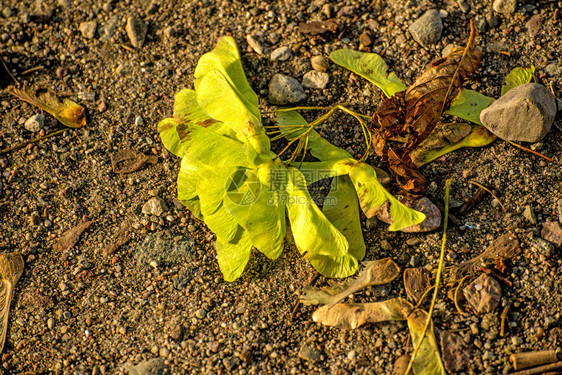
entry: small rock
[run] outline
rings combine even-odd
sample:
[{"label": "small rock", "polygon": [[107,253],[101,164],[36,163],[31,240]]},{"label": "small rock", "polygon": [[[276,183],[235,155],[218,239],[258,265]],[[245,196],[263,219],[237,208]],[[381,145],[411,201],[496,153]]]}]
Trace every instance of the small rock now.
[{"label": "small rock", "polygon": [[560,223],[554,222],[545,222],[542,229],[541,233],[541,237],[545,240],[550,242],[558,247],[562,246],[562,229],[559,224]]},{"label": "small rock", "polygon": [[545,71],[551,76],[557,76],[561,74],[562,73],[562,69],[559,65],[559,64],[555,62],[550,64],[545,67]]},{"label": "small rock", "polygon": [[321,355],[321,353],[313,347],[307,344],[306,344],[299,349],[298,357],[301,359],[306,361],[315,362],[319,360]]},{"label": "small rock", "polygon": [[386,240],[382,240],[380,243],[381,249],[385,250],[386,251],[391,251],[392,249],[392,245]]},{"label": "small rock", "polygon": [[523,339],[522,338],[518,336],[515,336],[511,338],[512,345],[517,346],[521,345],[523,343]]},{"label": "small rock", "polygon": [[528,32],[531,36],[535,36],[537,34],[542,30],[544,17],[540,14],[535,14],[537,15],[534,15],[526,22],[525,27],[526,27]]},{"label": "small rock", "polygon": [[[426,215],[426,219],[419,224],[408,227],[401,230],[402,232],[411,233],[425,232],[433,230],[439,227],[441,223],[441,213],[437,207],[426,197],[422,197],[407,205],[413,209],[421,212]],[[388,224],[392,224],[393,221],[390,215],[390,202],[385,202],[377,214],[378,219]]]},{"label": "small rock", "polygon": [[306,73],[303,77],[302,86],[306,88],[320,89],[324,89],[327,85],[329,81],[329,74],[327,73],[319,72],[314,70]]},{"label": "small rock", "polygon": [[270,58],[271,61],[285,61],[291,58],[292,54],[292,51],[290,47],[284,46],[276,49],[271,53]]},{"label": "small rock", "polygon": [[361,35],[360,33],[359,40],[360,44],[365,47],[369,47],[372,43],[371,35],[368,31],[364,31]]},{"label": "small rock", "polygon": [[178,343],[182,341],[183,337],[183,328],[181,324],[176,324],[171,330],[169,334],[170,338],[171,338]]},{"label": "small rock", "polygon": [[98,106],[98,112],[102,113],[106,111],[107,109],[107,105],[105,101],[101,101]]},{"label": "small rock", "polygon": [[497,28],[500,24],[501,21],[500,18],[495,15],[490,16],[492,17],[487,18],[487,22],[490,27],[493,28]]},{"label": "small rock", "polygon": [[516,9],[516,5],[517,1],[515,0],[494,0],[493,5],[493,10],[499,13],[506,14],[514,13]]},{"label": "small rock", "polygon": [[448,43],[443,49],[440,56],[445,57],[451,53],[451,52],[455,47],[455,45],[451,43]]},{"label": "small rock", "polygon": [[88,21],[86,22],[82,22],[79,27],[79,29],[84,38],[89,39],[94,39],[97,28],[97,22],[95,21]]},{"label": "small rock", "polygon": [[164,375],[166,371],[164,359],[158,358],[154,358],[149,360],[141,362],[135,366],[130,365],[126,365],[122,368],[130,375]]},{"label": "small rock", "polygon": [[532,143],[540,141],[549,132],[556,115],[556,103],[555,99],[547,88],[539,84],[533,83],[529,83],[513,88],[481,112],[480,117],[481,122],[493,133],[504,140],[530,142]]},{"label": "small rock", "polygon": [[353,6],[343,6],[338,13],[338,16],[343,17],[354,17],[357,11],[357,7]]},{"label": "small rock", "polygon": [[534,211],[530,205],[526,205],[522,215],[527,221],[534,225],[537,224],[537,220]]},{"label": "small rock", "polygon": [[143,46],[147,33],[148,27],[143,21],[136,17],[131,16],[127,20],[126,28],[126,32],[132,45],[136,48],[140,48]]},{"label": "small rock", "polygon": [[482,357],[483,360],[486,361],[491,361],[495,359],[496,357],[496,355],[495,355],[489,351],[485,351],[485,352]]},{"label": "small rock", "polygon": [[463,13],[468,13],[470,10],[470,5],[467,3],[463,1],[459,1],[461,2],[458,2],[459,7]]},{"label": "small rock", "polygon": [[269,84],[269,100],[271,104],[278,105],[284,105],[298,102],[306,98],[306,95],[302,86],[296,79],[280,74],[275,74]]},{"label": "small rock", "polygon": [[56,322],[54,318],[49,318],[47,322],[47,325],[48,329],[52,330],[54,327]]},{"label": "small rock", "polygon": [[501,298],[501,288],[498,281],[486,274],[482,274],[466,287],[463,291],[465,297],[474,310],[476,314],[481,315],[495,310],[499,303]]},{"label": "small rock", "polygon": [[234,357],[230,356],[223,358],[222,362],[228,372],[232,371],[236,366],[236,361]]},{"label": "small rock", "polygon": [[207,313],[205,309],[200,309],[196,311],[195,316],[199,319],[203,319],[205,318]]},{"label": "small rock", "polygon": [[135,119],[135,125],[138,126],[143,126],[144,124],[144,118],[143,120],[142,116],[137,116]]},{"label": "small rock", "polygon": [[170,353],[169,349],[168,349],[164,347],[163,347],[159,349],[159,355],[162,357],[167,358]]},{"label": "small rock", "polygon": [[329,68],[329,61],[323,56],[313,56],[311,59],[311,65],[314,70],[321,72],[327,72]]},{"label": "small rock", "polygon": [[15,9],[11,7],[6,7],[2,10],[2,14],[5,18],[9,18],[15,15],[16,13]]},{"label": "small rock", "polygon": [[31,132],[37,132],[41,130],[43,128],[45,117],[43,114],[36,114],[27,119],[24,125],[25,129]]},{"label": "small rock", "polygon": [[246,39],[248,44],[252,49],[255,52],[260,55],[264,54],[263,53],[263,48],[259,41],[252,36],[250,35],[248,35]]},{"label": "small rock", "polygon": [[419,245],[422,241],[421,239],[417,238],[410,238],[406,240],[406,244],[410,246],[415,246]]},{"label": "small rock", "polygon": [[466,370],[471,358],[472,358],[470,347],[465,344],[463,339],[457,334],[447,331],[442,331],[440,341],[443,364],[448,373],[457,373]]},{"label": "small rock", "polygon": [[152,197],[152,198],[148,200],[142,208],[142,212],[143,214],[161,216],[166,210],[167,212],[168,208],[166,202],[162,199],[158,197]]},{"label": "small rock", "polygon": [[435,44],[440,40],[443,27],[439,11],[435,9],[431,9],[426,12],[409,27],[409,31],[416,42],[425,47]]},{"label": "small rock", "polygon": [[357,356],[357,352],[354,350],[350,350],[352,351],[348,352],[347,356],[348,360],[353,361]]},{"label": "small rock", "polygon": [[334,8],[332,4],[326,3],[322,5],[322,10],[321,10],[324,15],[326,15],[327,18],[331,18],[332,17]]}]

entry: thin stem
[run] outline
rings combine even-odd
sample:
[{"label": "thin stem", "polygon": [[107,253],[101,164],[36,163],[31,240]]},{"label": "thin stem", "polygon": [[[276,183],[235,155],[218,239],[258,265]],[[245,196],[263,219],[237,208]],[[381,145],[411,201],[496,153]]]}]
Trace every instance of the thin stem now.
[{"label": "thin stem", "polygon": [[38,142],[47,139],[65,132],[66,131],[71,129],[65,128],[52,133],[27,141],[18,144],[7,148],[2,150],[0,150],[0,155],[8,153],[12,151],[18,150],[23,148],[27,146],[29,144]]}]

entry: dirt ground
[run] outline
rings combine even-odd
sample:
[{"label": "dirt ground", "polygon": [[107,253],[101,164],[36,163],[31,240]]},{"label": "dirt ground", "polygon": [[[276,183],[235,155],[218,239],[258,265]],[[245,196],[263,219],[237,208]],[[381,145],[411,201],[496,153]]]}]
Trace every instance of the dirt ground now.
[{"label": "dirt ground", "polygon": [[[312,322],[310,306],[292,314],[300,292],[315,274],[310,265],[290,246],[276,262],[255,253],[243,277],[234,283],[223,282],[215,257],[214,235],[175,200],[179,160],[163,148],[155,126],[171,113],[174,93],[192,86],[194,68],[200,55],[212,49],[221,35],[233,35],[239,44],[246,73],[264,111],[269,109],[267,86],[275,72],[299,79],[311,69],[310,58],[344,47],[360,49],[359,36],[366,31],[372,43],[362,50],[378,53],[407,85],[450,44],[463,45],[468,39],[470,18],[482,28],[475,44],[484,51],[484,60],[475,78],[465,86],[490,96],[499,97],[504,76],[517,66],[535,65],[537,81],[559,93],[562,86],[562,26],[559,1],[518,1],[515,13],[496,14],[490,1],[473,1],[379,0],[366,11],[371,1],[173,1],[164,1],[2,0],[0,12],[0,54],[20,82],[74,99],[87,109],[88,125],[0,156],[0,251],[23,253],[26,268],[15,289],[1,369],[6,374],[292,373],[391,374],[396,359],[412,350],[406,323],[368,324],[350,332],[324,327]],[[457,206],[470,199],[479,188],[468,181],[486,184],[498,198],[488,196],[449,227],[446,266],[477,256],[494,239],[512,231],[519,239],[522,254],[507,264],[499,308],[485,315],[459,314],[443,291],[434,314],[435,331],[457,333],[468,359],[465,374],[511,373],[510,353],[559,348],[562,343],[560,319],[562,256],[558,247],[543,251],[535,245],[545,222],[562,220],[561,188],[562,130],[560,115],[544,140],[528,147],[555,160],[551,163],[500,140],[485,148],[460,150],[421,168],[429,183],[428,198],[442,206],[445,179],[454,179],[450,195]],[[414,266],[436,270],[442,232],[411,234],[387,232],[387,224],[362,218],[368,261],[391,256],[402,269]],[[326,89],[308,89],[303,105],[329,106],[344,102],[360,113],[373,114],[382,99],[378,88],[332,63],[329,69],[330,81]],[[14,98],[0,90],[0,149],[37,137],[23,123],[39,110]],[[350,118],[339,114],[320,129],[332,142],[358,156],[365,148],[360,127]],[[443,32],[438,44],[423,48],[413,40],[407,29],[426,9],[442,9]],[[115,174],[112,169],[110,155],[125,148],[156,156],[158,161],[130,174]],[[406,296],[401,276],[391,284],[353,295],[354,302],[368,302]],[[298,23],[330,17],[339,23],[338,32],[316,38],[299,32]],[[94,223],[73,248],[60,252],[52,247],[65,231],[89,220]],[[127,17],[136,16],[149,26],[142,48],[132,48],[126,30]],[[165,200],[168,209],[160,216],[142,214],[142,206],[154,195]],[[107,251],[123,226],[130,227],[130,241],[111,254]],[[270,52],[283,45],[293,49],[287,61],[269,61]],[[47,134],[62,127],[48,114],[42,131]],[[264,47],[260,55],[247,45],[250,34]],[[509,304],[504,335],[500,336],[501,313]]]}]

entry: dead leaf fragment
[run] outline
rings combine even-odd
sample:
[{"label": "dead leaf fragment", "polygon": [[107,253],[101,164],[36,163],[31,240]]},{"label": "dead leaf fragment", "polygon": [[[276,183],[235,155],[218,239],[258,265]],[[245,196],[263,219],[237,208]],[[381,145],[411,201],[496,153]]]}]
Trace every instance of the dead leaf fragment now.
[{"label": "dead leaf fragment", "polygon": [[299,23],[299,31],[304,34],[315,35],[320,35],[326,33],[333,33],[337,31],[338,25],[337,21],[333,19],[328,19],[324,21],[313,21],[306,23]]},{"label": "dead leaf fragment", "polygon": [[347,296],[370,286],[387,284],[399,276],[400,269],[393,260],[389,258],[385,258],[375,261],[366,263],[364,270],[354,279],[342,284],[337,288],[325,288],[321,290],[315,289],[305,289],[300,301],[305,305],[318,304],[327,304],[329,308],[346,298]]},{"label": "dead leaf fragment", "polygon": [[424,268],[409,268],[404,271],[404,283],[405,289],[409,299],[415,303],[417,303],[423,295],[431,286],[431,272]]},{"label": "dead leaf fragment", "polygon": [[84,107],[83,107],[71,100],[65,99],[63,103],[59,102],[56,96],[49,92],[44,93],[38,96],[28,88],[24,87],[21,89],[10,86],[5,90],[9,93],[24,101],[41,109],[49,113],[65,126],[72,128],[80,128],[86,125],[86,116]]},{"label": "dead leaf fragment", "polygon": [[24,269],[24,262],[20,253],[5,253],[0,255],[0,273],[1,277],[0,292],[0,325],[0,353],[2,352],[5,342],[8,324],[10,306],[14,291],[15,286],[22,274]]},{"label": "dead leaf fragment", "polygon": [[154,164],[158,162],[158,157],[154,155],[150,155],[148,156],[140,152],[134,150],[128,149],[124,149],[126,150],[121,150],[110,155],[112,167],[114,173],[123,174],[131,173],[139,170],[147,164]]},{"label": "dead leaf fragment", "polygon": [[64,232],[57,242],[53,246],[54,250],[61,252],[69,249],[73,247],[78,241],[82,233],[89,229],[93,225],[94,221],[86,221],[88,222],[83,222],[72,228]]},{"label": "dead leaf fragment", "polygon": [[115,233],[113,241],[104,248],[103,253],[104,256],[108,256],[114,254],[120,247],[125,245],[131,241],[132,239],[129,234],[131,229],[129,221],[122,224],[119,230]]},{"label": "dead leaf fragment", "polygon": [[[455,48],[446,56],[431,63],[426,70],[407,90],[400,92],[385,100],[373,117],[371,123],[372,141],[375,152],[387,162],[391,170],[397,178],[402,189],[416,193],[424,193],[426,182],[424,177],[418,171],[409,154],[433,132],[442,114],[448,107],[453,99],[459,92],[466,79],[476,71],[482,58],[482,53],[475,48],[476,28],[471,21],[471,33],[466,48]],[[397,146],[387,142],[400,142]]]}]

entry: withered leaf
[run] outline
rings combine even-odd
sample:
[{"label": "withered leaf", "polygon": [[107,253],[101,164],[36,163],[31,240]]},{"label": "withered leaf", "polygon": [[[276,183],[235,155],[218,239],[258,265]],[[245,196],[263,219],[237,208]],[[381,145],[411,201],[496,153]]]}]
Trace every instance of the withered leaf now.
[{"label": "withered leaf", "polygon": [[61,252],[71,248],[77,243],[82,233],[89,229],[93,225],[94,221],[87,221],[81,223],[74,227],[64,232],[57,242],[53,246],[54,250]]},{"label": "withered leaf", "polygon": [[306,289],[301,297],[301,302],[306,305],[317,304],[327,304],[329,308],[341,301],[351,294],[361,290],[370,286],[387,284],[393,280],[399,275],[400,269],[390,257],[366,263],[366,267],[359,274],[356,278],[342,284],[337,288],[325,288],[320,290],[316,289]]},{"label": "withered leaf", "polygon": [[304,34],[315,35],[320,35],[326,33],[333,33],[337,31],[338,25],[337,21],[333,19],[329,19],[324,21],[312,21],[307,23],[303,22],[299,24],[299,31]]},{"label": "withered leaf", "polygon": [[115,233],[113,241],[104,248],[103,253],[104,256],[108,256],[114,254],[121,246],[125,245],[130,242],[132,238],[129,235],[131,227],[129,222],[124,222],[118,231]]},{"label": "withered leaf", "polygon": [[[476,28],[471,21],[471,31],[468,43],[465,48],[456,48],[448,55],[431,63],[426,70],[407,90],[398,93],[394,96],[385,100],[373,117],[371,122],[372,142],[376,153],[383,158],[397,178],[402,189],[416,193],[424,193],[426,182],[411,159],[409,153],[432,133],[444,110],[448,108],[452,100],[459,92],[466,79],[476,71],[482,59],[482,53],[475,48]],[[388,144],[389,140],[400,142],[398,146]]]},{"label": "withered leaf", "polygon": [[431,286],[431,272],[424,268],[409,268],[404,271],[404,282],[405,290],[408,296],[408,299],[416,303],[420,300],[423,295]]},{"label": "withered leaf", "polygon": [[125,174],[134,172],[139,170],[147,164],[154,164],[158,162],[158,157],[154,155],[150,155],[148,156],[140,152],[134,150],[128,149],[124,149],[110,155],[112,166],[113,172],[120,174]]},{"label": "withered leaf", "polygon": [[22,274],[24,269],[24,262],[20,253],[6,253],[4,254],[0,254],[0,330],[0,353],[2,352],[6,337],[10,306],[14,291],[15,286]]}]

